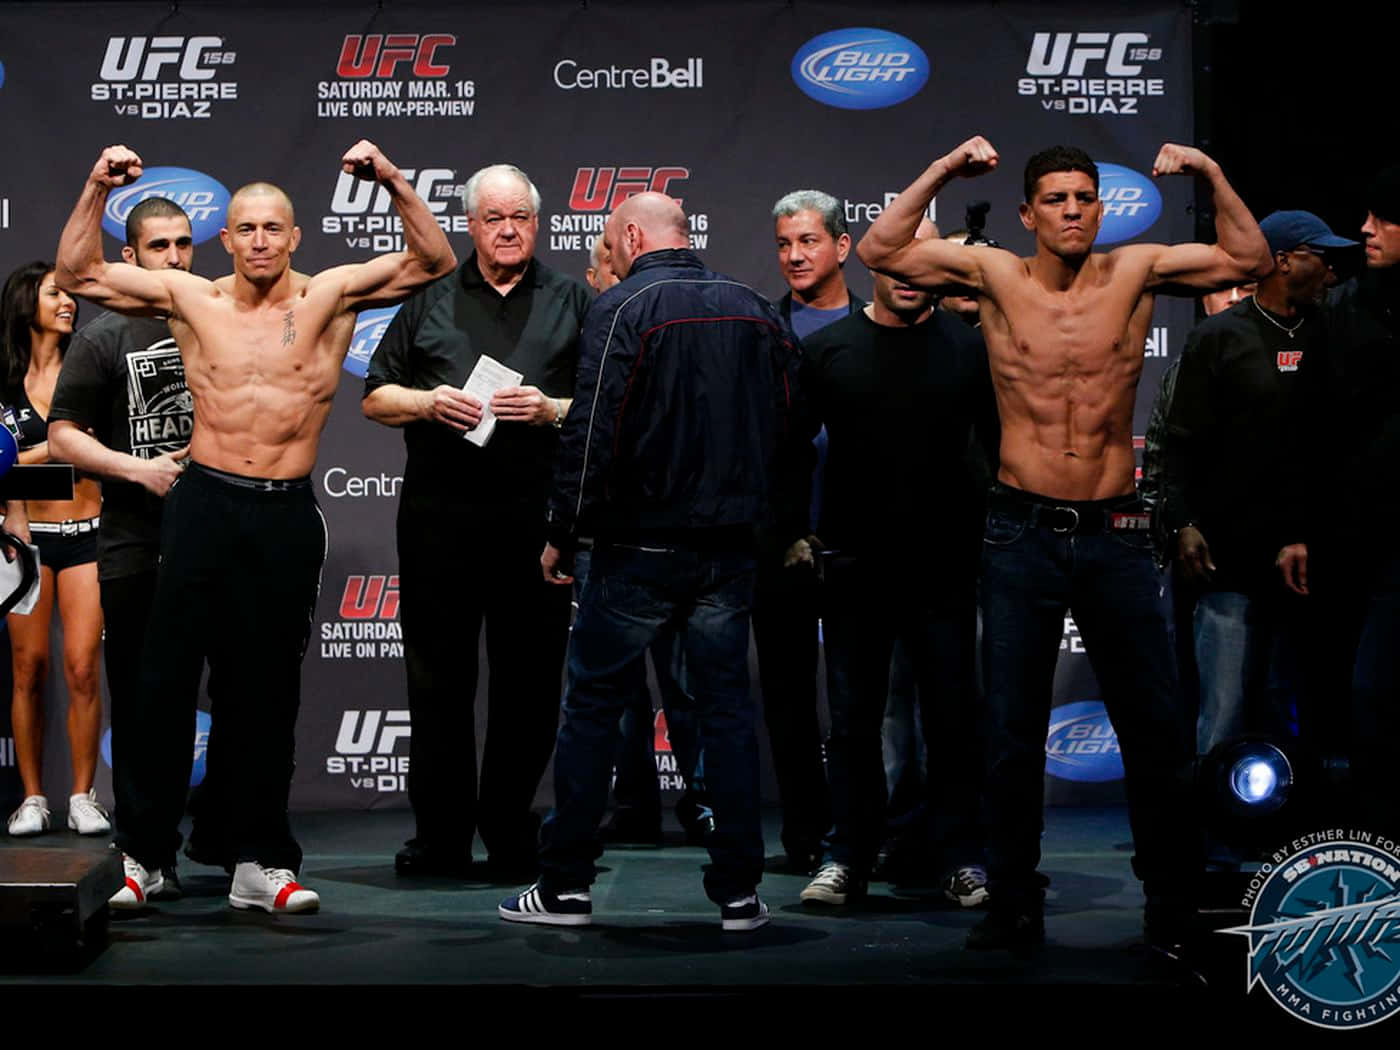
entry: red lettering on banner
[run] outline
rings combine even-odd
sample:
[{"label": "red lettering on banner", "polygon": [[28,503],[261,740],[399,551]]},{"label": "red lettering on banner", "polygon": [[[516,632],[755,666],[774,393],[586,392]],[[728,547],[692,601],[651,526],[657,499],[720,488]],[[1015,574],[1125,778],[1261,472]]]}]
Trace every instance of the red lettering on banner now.
[{"label": "red lettering on banner", "polygon": [[653,749],[657,753],[670,753],[672,749],[670,744],[667,724],[664,710],[655,711],[654,724],[655,731]]},{"label": "red lettering on banner", "polygon": [[399,576],[371,575],[349,575],[339,608],[339,616],[346,620],[393,619],[398,615],[399,597]]},{"label": "red lettering on banner", "polygon": [[413,74],[420,77],[441,77],[449,74],[450,66],[437,63],[436,54],[438,48],[455,45],[458,39],[452,34],[432,34],[421,36],[414,34],[367,35],[353,34],[345,37],[337,66],[337,75],[343,78],[393,77],[399,64],[411,62]]},{"label": "red lettering on banner", "polygon": [[[671,182],[687,179],[690,173],[687,168],[679,167],[596,167],[582,167],[577,170],[569,201],[569,208],[574,211],[611,211],[632,196],[649,191],[667,193]],[[683,204],[682,198],[675,198],[678,204]]]}]

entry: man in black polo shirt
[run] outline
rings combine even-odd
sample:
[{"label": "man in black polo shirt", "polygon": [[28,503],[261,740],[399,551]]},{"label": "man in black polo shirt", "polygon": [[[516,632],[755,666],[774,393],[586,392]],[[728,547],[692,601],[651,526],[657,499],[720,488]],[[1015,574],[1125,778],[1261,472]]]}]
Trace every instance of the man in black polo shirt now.
[{"label": "man in black polo shirt", "polygon": [[[553,749],[570,612],[569,591],[543,582],[538,567],[557,436],[574,387],[579,334],[590,299],[584,286],[533,260],[540,204],[538,192],[523,171],[505,164],[476,171],[465,187],[465,201],[475,252],[458,268],[405,303],[386,332],[368,369],[363,410],[374,421],[404,428],[407,457],[398,520],[401,610],[412,727],[409,786],[418,832],[395,857],[401,874],[462,874],[470,863],[473,832],[483,835],[491,876],[510,881],[534,876],[538,820],[529,809]],[[497,390],[488,406],[500,424],[481,448],[464,439],[487,407],[461,387],[483,354],[524,375],[522,386]],[[473,701],[478,672],[478,637],[484,620],[490,675],[487,738],[478,791]]]},{"label": "man in black polo shirt", "polygon": [[[164,497],[182,469],[193,427],[193,401],[186,387],[182,360],[165,318],[106,314],[77,332],[65,356],[49,415],[49,438],[52,455],[104,480],[102,520],[98,535],[98,572],[105,625],[104,652],[111,703],[113,790],[118,811],[134,795],[130,772],[145,762],[154,738],[124,716],[138,687],[147,626],[155,593]],[[147,269],[192,269],[193,246],[190,221],[178,204],[155,196],[136,205],[127,216],[123,259]],[[171,895],[179,888],[171,869],[165,870],[154,888],[126,886],[110,900],[116,908],[140,908],[148,895]],[[211,837],[207,819],[201,819],[190,841],[203,844],[201,857],[224,864],[224,846]],[[206,767],[215,770],[212,752]]]},{"label": "man in black polo shirt", "polygon": [[1176,556],[1183,578],[1201,592],[1194,613],[1195,656],[1199,672],[1200,707],[1197,725],[1197,754],[1206,755],[1221,742],[1247,731],[1281,731],[1300,682],[1289,626],[1298,614],[1274,566],[1279,549],[1302,538],[1297,480],[1305,451],[1300,435],[1310,428],[1308,375],[1326,349],[1316,307],[1333,278],[1325,253],[1357,244],[1336,236],[1317,216],[1299,210],[1272,213],[1259,224],[1275,260],[1275,270],[1259,282],[1255,295],[1202,322],[1187,337],[1166,419],[1164,517],[1176,540]]},{"label": "man in black polo shirt", "polygon": [[[800,896],[805,903],[839,905],[863,895],[884,831],[886,783],[880,751],[893,643],[901,638],[914,664],[929,760],[928,781],[932,858],[969,905],[982,900],[985,874],[962,886],[957,869],[981,864],[980,795],[982,755],[981,710],[975,684],[976,576],[989,470],[974,459],[974,428],[994,424],[996,412],[985,348],[971,328],[948,312],[933,310],[935,296],[877,274],[873,304],[805,339],[800,384],[812,413],[805,423],[810,434],[824,422],[829,435],[825,489],[817,535],[822,548],[815,552],[801,539],[789,550],[789,563],[820,558],[824,564],[823,618],[831,725],[827,751],[834,823],[820,869]],[[937,236],[933,224],[925,219],[915,237]]]}]

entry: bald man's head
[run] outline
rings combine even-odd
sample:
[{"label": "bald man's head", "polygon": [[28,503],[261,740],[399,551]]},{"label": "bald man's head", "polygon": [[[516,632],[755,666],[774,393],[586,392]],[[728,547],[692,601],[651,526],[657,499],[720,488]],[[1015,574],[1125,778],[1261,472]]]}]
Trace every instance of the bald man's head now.
[{"label": "bald man's head", "polygon": [[294,208],[290,197],[282,188],[267,182],[254,182],[243,186],[236,190],[231,199],[228,209],[228,214],[232,216],[236,208],[245,200],[257,197],[271,197],[279,200],[285,208],[289,225],[295,225]]},{"label": "bald man's head", "polygon": [[620,279],[628,275],[635,259],[652,251],[689,247],[688,220],[677,201],[661,193],[648,192],[626,199],[611,215],[605,228],[604,238],[612,256],[613,271]]}]

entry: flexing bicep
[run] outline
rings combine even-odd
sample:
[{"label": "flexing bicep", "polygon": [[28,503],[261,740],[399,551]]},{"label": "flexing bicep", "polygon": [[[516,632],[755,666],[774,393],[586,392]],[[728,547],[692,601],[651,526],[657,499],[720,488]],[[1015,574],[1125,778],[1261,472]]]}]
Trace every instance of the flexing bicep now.
[{"label": "flexing bicep", "polygon": [[1184,243],[1176,245],[1134,246],[1152,252],[1147,272],[1146,288],[1152,290],[1189,289],[1193,291],[1209,291],[1233,286],[1253,278],[1252,270],[1217,245],[1198,243]]},{"label": "flexing bicep", "polygon": [[341,310],[354,310],[393,305],[402,301],[441,275],[438,269],[429,268],[419,257],[405,251],[382,255],[362,263],[342,265],[321,272],[312,279],[308,290],[330,285],[341,300]]},{"label": "flexing bicep", "polygon": [[74,274],[64,285],[70,291],[109,310],[132,315],[170,315],[176,313],[176,296],[184,278],[212,287],[209,282],[178,270],[149,270],[127,263],[105,262],[81,274]]},{"label": "flexing bicep", "polygon": [[870,269],[920,288],[935,289],[958,285],[983,289],[982,257],[992,249],[967,246],[935,238],[913,240],[898,246],[883,244],[868,234],[857,247],[860,257]]}]

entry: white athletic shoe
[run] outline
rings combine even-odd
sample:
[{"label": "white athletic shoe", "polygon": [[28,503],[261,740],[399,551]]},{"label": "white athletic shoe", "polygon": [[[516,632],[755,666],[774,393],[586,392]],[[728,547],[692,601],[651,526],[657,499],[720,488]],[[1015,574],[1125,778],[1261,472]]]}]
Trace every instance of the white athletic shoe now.
[{"label": "white athletic shoe", "polygon": [[136,910],[145,907],[148,899],[163,892],[166,885],[164,876],[160,870],[148,871],[144,866],[129,855],[123,855],[123,866],[126,884],[109,899],[109,907],[119,910]]},{"label": "white athletic shoe", "polygon": [[259,908],[270,913],[292,913],[318,911],[320,901],[317,893],[303,887],[297,882],[295,873],[287,869],[267,868],[256,862],[241,862],[236,865],[229,897],[230,905],[240,909]]},{"label": "white athletic shoe", "polygon": [[104,835],[111,832],[110,816],[103,806],[97,801],[95,789],[86,794],[77,794],[70,797],[67,822],[69,828],[81,835]]},{"label": "white athletic shoe", "polygon": [[29,795],[8,819],[8,831],[11,836],[20,837],[37,835],[50,829],[51,816],[46,797],[41,795]]}]

